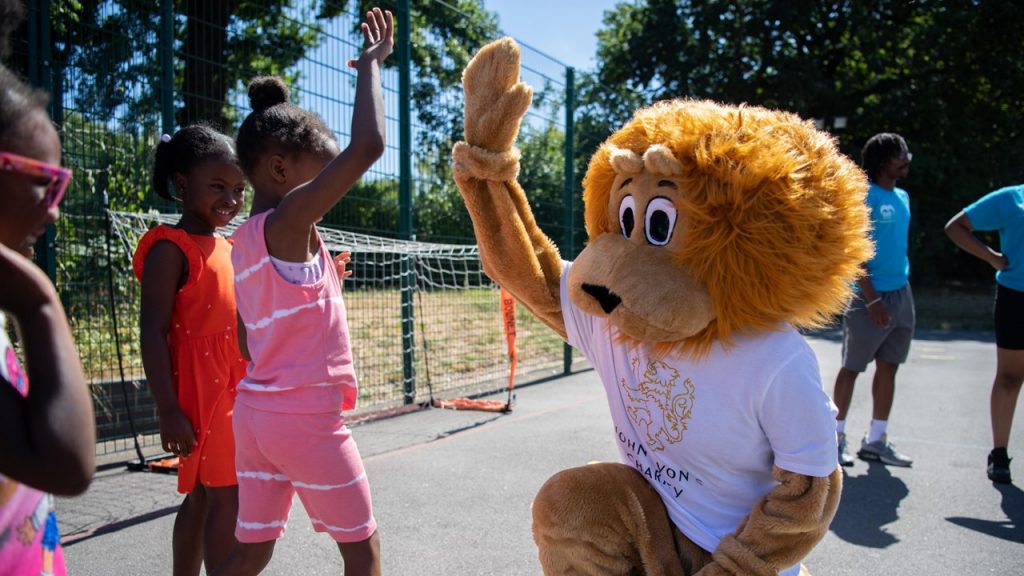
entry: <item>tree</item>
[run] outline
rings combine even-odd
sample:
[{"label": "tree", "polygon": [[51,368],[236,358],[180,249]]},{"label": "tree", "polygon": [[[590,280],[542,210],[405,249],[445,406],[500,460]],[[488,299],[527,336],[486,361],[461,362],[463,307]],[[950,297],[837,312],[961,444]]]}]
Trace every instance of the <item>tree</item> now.
[{"label": "tree", "polygon": [[[415,122],[413,126],[412,145],[416,152],[414,160],[414,228],[420,241],[472,241],[472,227],[451,174],[451,150],[456,142],[463,139],[463,97],[461,81],[462,71],[477,49],[498,35],[498,17],[484,9],[480,0],[457,0],[446,4],[432,0],[414,0],[410,30],[411,92]],[[392,67],[400,65],[396,58],[386,63]],[[372,6],[372,2],[363,1],[364,8]]]},{"label": "tree", "polygon": [[942,224],[966,204],[989,190],[1024,179],[1024,151],[1021,127],[1024,120],[1024,66],[1018,59],[1005,57],[1024,49],[1024,5],[1001,2],[924,2],[829,0],[744,0],[732,2],[650,0],[644,3],[619,5],[605,16],[605,28],[599,32],[597,84],[620,87],[602,95],[611,107],[629,107],[629,94],[641,94],[645,102],[674,97],[708,98],[731,103],[742,102],[790,110],[806,118],[822,119],[830,129],[836,116],[847,118],[847,128],[835,131],[843,150],[858,160],[860,147],[874,132],[897,132],[906,137],[916,155],[909,179],[902,185],[912,194],[914,217],[911,259],[915,278],[929,282],[947,279],[990,282],[989,270],[958,251],[942,234]]},{"label": "tree", "polygon": [[[175,93],[180,100],[176,116],[178,126],[201,120],[228,127],[234,118],[227,99],[230,91],[257,73],[284,75],[323,39],[320,24],[355,9],[363,13],[377,5],[396,11],[395,1],[302,0],[295,2],[284,0],[174,0]],[[58,0],[51,5],[56,60],[68,68],[76,68],[88,81],[76,87],[76,100],[108,118],[127,105],[127,117],[151,117],[159,112],[160,92],[159,32],[161,23],[160,2],[127,0]],[[460,0],[449,4],[428,0],[412,1],[412,22],[397,21],[397,26],[410,25],[413,35],[412,60],[442,87],[459,83],[461,65],[468,61],[472,49],[497,34],[497,17],[484,10],[479,0]],[[353,18],[353,38],[362,39],[358,33],[359,19]],[[441,38],[442,43],[422,41]]]},{"label": "tree", "polygon": [[[204,120],[227,129],[233,119],[231,108],[225,105],[231,88],[248,81],[255,71],[288,76],[287,71],[321,40],[317,28],[306,23],[335,17],[345,10],[347,3],[328,0],[309,0],[303,8],[293,8],[290,2],[279,0],[174,0],[174,19],[175,83],[181,104],[175,108],[178,126]],[[160,2],[124,0],[61,0],[51,4],[55,60],[79,71],[84,81],[76,84],[74,91],[79,108],[109,118],[122,111],[125,118],[155,118],[160,114],[161,97],[160,38],[161,19]],[[54,94],[63,94],[63,76],[57,74]]]},{"label": "tree", "polygon": [[[230,131],[241,114],[232,104],[249,78],[258,73],[276,74],[301,87],[296,65],[322,43],[326,33],[359,44],[362,38],[357,17],[349,18],[350,27],[340,32],[330,21],[344,14],[363,13],[377,4],[396,13],[398,26],[408,26],[412,116],[414,227],[421,240],[472,241],[472,229],[450,171],[451,146],[463,137],[462,71],[478,47],[499,36],[498,17],[484,9],[481,0],[412,0],[410,15],[399,14],[396,1],[300,0],[227,0],[220,2],[173,0],[173,87],[163,86],[160,51],[161,2],[130,0],[56,0],[51,5],[54,60],[63,64],[54,70],[54,101],[73,102],[72,108],[106,133],[143,136],[152,144],[161,116],[161,100],[171,89],[178,126],[198,120],[212,122]],[[339,205],[327,220],[341,225],[385,235],[397,231],[396,193],[387,188],[398,184],[392,175],[374,174],[348,196],[351,206]],[[545,129],[532,136],[524,128],[524,139],[535,138],[540,153],[524,159],[524,177],[544,184],[537,189],[556,194],[553,201],[560,203],[560,191],[562,163],[559,148],[565,140],[561,131]],[[84,139],[80,147],[72,146],[69,155],[78,168],[116,169],[104,163],[110,155],[96,155]],[[562,100],[551,85],[537,89],[536,108],[560,107]],[[388,90],[396,90],[394,71],[401,65],[399,51],[386,61]],[[112,198],[118,207],[135,206],[136,198]],[[326,73],[335,81],[350,81],[347,73]],[[151,156],[151,148],[139,153],[144,165]],[[563,218],[551,215],[551,222],[560,226]]]},{"label": "tree", "polygon": [[[160,52],[161,3],[157,1],[117,0],[55,0],[51,5],[52,60],[60,64],[53,67],[52,90],[54,102],[73,102],[72,108],[83,116],[108,125],[112,131],[139,132],[160,124],[162,95],[169,93],[173,99],[177,126],[204,120],[229,131],[241,116],[231,103],[234,95],[257,73],[281,75],[291,84],[302,85],[295,65],[322,42],[329,22],[345,13],[364,13],[376,4],[396,12],[397,26],[409,26],[412,88],[410,95],[414,107],[416,160],[420,165],[417,174],[432,192],[453,187],[447,165],[452,144],[462,137],[461,71],[477,47],[498,35],[497,19],[476,0],[413,0],[409,17],[398,14],[396,1],[300,0],[226,0],[217,3],[200,0],[173,0],[173,87],[163,86]],[[349,32],[354,46],[362,42],[358,17],[352,17]],[[397,53],[386,62],[391,69],[400,65]],[[57,105],[54,118],[59,125],[65,107]],[[28,54],[21,54],[21,70],[27,70]]]},{"label": "tree", "polygon": [[387,231],[397,232],[399,215],[398,200],[398,181],[394,178],[380,178],[369,180],[363,179],[356,183],[346,194],[343,202],[339,203],[324,219],[325,224],[344,228],[366,234],[387,235]]}]

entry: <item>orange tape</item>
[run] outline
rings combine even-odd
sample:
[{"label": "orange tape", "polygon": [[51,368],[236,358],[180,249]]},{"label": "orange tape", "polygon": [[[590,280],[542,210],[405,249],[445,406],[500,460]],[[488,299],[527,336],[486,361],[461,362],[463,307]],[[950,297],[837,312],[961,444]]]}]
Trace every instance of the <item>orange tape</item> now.
[{"label": "orange tape", "polygon": [[[510,360],[509,390],[513,390],[517,363],[516,342],[516,321],[515,317],[516,303],[510,292],[501,287],[500,294],[500,303],[502,318],[507,345],[507,350]],[[511,394],[509,402],[504,402],[496,400],[491,400],[460,398],[442,400],[433,398],[432,405],[438,408],[461,410],[470,410],[494,412],[511,412]]]},{"label": "orange tape", "polygon": [[433,405],[438,408],[460,410],[468,410],[494,412],[507,412],[511,410],[510,406],[503,401],[491,400],[459,398],[444,400],[435,399]]},{"label": "orange tape", "polygon": [[507,350],[510,360],[509,390],[513,389],[517,363],[516,340],[516,302],[511,294],[503,286],[500,291],[502,317],[507,344]]},{"label": "orange tape", "polygon": [[148,462],[147,467],[149,471],[160,471],[167,472],[176,471],[179,466],[179,457],[175,456]]}]

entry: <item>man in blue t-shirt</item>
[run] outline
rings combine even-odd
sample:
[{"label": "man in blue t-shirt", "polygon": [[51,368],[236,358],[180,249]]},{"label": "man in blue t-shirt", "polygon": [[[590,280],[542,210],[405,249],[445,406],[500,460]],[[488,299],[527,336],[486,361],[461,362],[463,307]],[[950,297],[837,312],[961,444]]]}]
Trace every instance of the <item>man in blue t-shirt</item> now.
[{"label": "man in blue t-shirt", "polygon": [[845,424],[857,376],[873,361],[875,369],[872,391],[873,414],[869,433],[863,438],[858,455],[861,459],[899,466],[910,466],[913,460],[897,451],[887,439],[887,425],[894,398],[895,378],[898,367],[907,360],[915,323],[915,310],[909,282],[908,240],[909,236],[910,204],[907,192],[895,186],[897,180],[907,177],[912,156],[903,138],[897,134],[880,133],[869,139],[862,150],[862,165],[870,180],[866,202],[870,208],[875,255],[866,265],[865,275],[858,281],[857,296],[844,316],[843,364],[836,378],[833,399],[838,408],[837,423],[839,463],[844,466],[852,466],[854,461],[847,451]]},{"label": "man in blue t-shirt", "polygon": [[[996,271],[997,292],[993,314],[997,352],[996,371],[990,398],[990,405],[993,448],[988,457],[987,472],[989,479],[997,483],[1011,483],[1010,460],[1007,450],[1015,409],[1024,380],[1024,186],[1017,185],[1000,189],[990,193],[968,206],[949,221],[945,228],[947,235],[961,248],[991,265]],[[1000,251],[995,250],[972,233],[976,231],[998,231]]]}]

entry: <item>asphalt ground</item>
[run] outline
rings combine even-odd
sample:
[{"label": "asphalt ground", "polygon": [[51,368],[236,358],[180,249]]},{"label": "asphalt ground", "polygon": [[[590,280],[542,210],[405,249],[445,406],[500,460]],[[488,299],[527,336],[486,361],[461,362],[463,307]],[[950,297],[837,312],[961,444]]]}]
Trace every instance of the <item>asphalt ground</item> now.
[{"label": "asphalt ground", "polygon": [[[618,459],[603,389],[594,372],[587,370],[518,389],[515,410],[504,414],[429,409],[353,426],[369,474],[382,544],[383,572],[394,575],[540,575],[530,531],[530,503],[539,486],[556,471],[596,460],[613,461]],[[846,471],[843,498],[830,532],[804,562],[814,575],[1024,574],[1024,470],[1024,457],[1016,464],[1017,485],[993,485],[985,476],[985,459],[990,448],[989,393],[994,372],[995,348],[987,334],[923,332],[913,342],[910,360],[900,369],[889,435],[900,451],[914,458],[912,468],[893,468],[859,461]],[[175,476],[130,471],[115,463],[99,473],[85,496],[57,501],[69,574],[77,576],[170,574],[170,532],[180,497],[175,492]],[[342,563],[335,544],[326,535],[314,533],[301,504],[295,500],[288,527],[265,574],[325,575],[342,573]],[[859,378],[846,430],[854,446],[870,424],[871,369]],[[838,333],[830,332],[808,338],[817,353],[825,389],[830,392],[840,360]],[[1024,454],[1024,425],[1019,418],[1010,445],[1011,456]]]}]

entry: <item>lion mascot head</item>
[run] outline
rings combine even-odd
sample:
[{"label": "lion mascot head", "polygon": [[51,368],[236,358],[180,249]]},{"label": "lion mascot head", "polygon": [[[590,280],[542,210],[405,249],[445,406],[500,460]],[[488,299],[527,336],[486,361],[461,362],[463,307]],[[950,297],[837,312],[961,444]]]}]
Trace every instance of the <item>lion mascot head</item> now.
[{"label": "lion mascot head", "polygon": [[786,323],[808,329],[828,324],[851,297],[851,282],[873,250],[867,235],[869,219],[863,198],[868,184],[861,170],[838,150],[832,138],[793,114],[749,106],[729,106],[707,101],[671,100],[640,109],[626,125],[606,140],[592,157],[584,181],[585,218],[589,241],[569,274],[569,296],[576,305],[593,315],[607,315],[627,338],[701,355],[716,339],[728,344],[733,333],[771,329]]}]

